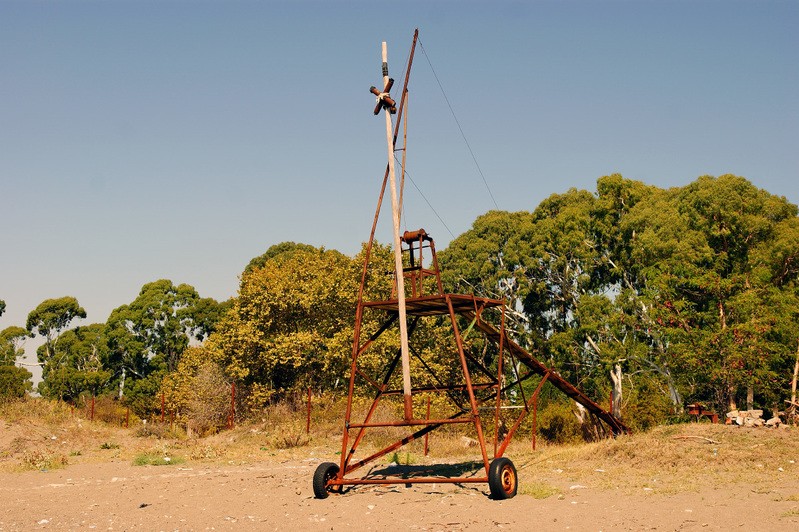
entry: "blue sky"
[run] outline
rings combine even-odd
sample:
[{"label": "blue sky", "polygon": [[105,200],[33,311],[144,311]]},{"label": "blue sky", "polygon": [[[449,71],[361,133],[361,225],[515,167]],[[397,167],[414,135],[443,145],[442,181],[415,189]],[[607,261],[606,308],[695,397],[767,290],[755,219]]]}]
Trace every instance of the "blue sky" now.
[{"label": "blue sky", "polygon": [[[705,174],[734,173],[797,204],[799,156],[799,2],[719,1],[408,2],[382,5],[369,2],[115,1],[0,1],[0,179],[2,206],[0,297],[9,305],[0,326],[23,325],[28,313],[46,298],[74,295],[88,312],[86,323],[104,322],[112,309],[133,300],[143,284],[163,277],[194,285],[203,296],[224,299],[235,295],[240,272],[250,259],[278,242],[292,240],[354,253],[368,234],[386,156],[384,119],[373,116],[368,86],[380,84],[380,43],[387,40],[392,76],[400,78],[414,28],[420,28],[421,45],[412,75],[409,114],[408,170],[434,211],[411,185],[407,191],[407,228],[425,227],[441,248],[494,205],[483,182],[485,178],[500,210],[532,210],[545,197],[573,187],[594,190],[597,177],[615,172],[661,187],[682,186]],[[438,78],[484,175],[478,172],[434,76]],[[383,224],[377,238],[390,242],[389,225]]]}]

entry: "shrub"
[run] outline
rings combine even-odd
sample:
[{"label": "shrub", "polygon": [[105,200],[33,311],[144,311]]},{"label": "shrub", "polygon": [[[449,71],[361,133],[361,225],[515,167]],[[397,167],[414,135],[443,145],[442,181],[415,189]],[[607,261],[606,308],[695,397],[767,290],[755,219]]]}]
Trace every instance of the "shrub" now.
[{"label": "shrub", "polygon": [[31,380],[32,375],[27,369],[11,365],[0,366],[0,400],[5,399],[21,398],[25,397],[32,388]]},{"label": "shrub", "polygon": [[203,436],[216,432],[227,424],[230,411],[230,384],[226,379],[221,367],[209,358],[209,352],[200,347],[190,347],[185,351],[176,371],[167,375],[162,382],[160,393],[164,394],[167,410],[186,418],[187,430]]},{"label": "shrub", "polygon": [[563,402],[554,402],[548,404],[538,412],[537,422],[538,426],[538,433],[548,442],[561,444],[579,441],[582,439],[582,432],[581,425],[572,411],[571,405]]},{"label": "shrub", "polygon": [[[119,401],[115,395],[105,395],[94,398],[94,413],[93,420],[118,425],[123,424],[128,413],[128,408]],[[91,395],[82,395],[78,402],[79,407],[82,409],[82,415],[87,419],[91,419],[92,399]],[[138,419],[133,412],[130,412],[130,423],[135,423]]]},{"label": "shrub", "polygon": [[65,466],[68,462],[67,457],[62,454],[49,452],[45,450],[37,449],[29,449],[24,452],[22,458],[22,463],[25,468],[29,469],[40,470],[57,469]]},{"label": "shrub", "polygon": [[284,427],[274,435],[270,439],[271,446],[278,449],[288,449],[305,446],[309,443],[310,439],[306,432],[304,427],[300,427],[297,423],[290,426]]},{"label": "shrub", "polygon": [[622,417],[626,425],[634,432],[644,431],[666,422],[673,416],[673,405],[669,399],[651,378],[645,378],[627,388],[625,400],[622,406]]},{"label": "shrub", "polygon": [[194,431],[201,435],[207,435],[215,432],[227,424],[230,411],[230,386],[219,367],[215,365],[206,365],[200,368],[192,380],[193,384],[193,392],[189,397],[186,404],[186,414],[189,419],[188,425]]}]

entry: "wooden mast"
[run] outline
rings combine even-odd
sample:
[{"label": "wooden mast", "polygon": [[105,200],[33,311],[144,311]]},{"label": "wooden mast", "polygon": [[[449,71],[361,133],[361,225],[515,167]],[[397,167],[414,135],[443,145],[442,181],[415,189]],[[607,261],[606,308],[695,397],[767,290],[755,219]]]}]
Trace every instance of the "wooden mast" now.
[{"label": "wooden mast", "polygon": [[400,231],[400,209],[397,190],[394,156],[395,150],[391,112],[394,107],[389,102],[393,103],[387,96],[393,81],[388,75],[387,54],[387,45],[385,40],[382,44],[382,68],[384,87],[384,92],[377,97],[382,100],[386,123],[387,147],[390,187],[392,206],[393,236],[395,263],[395,275],[397,290],[401,351],[401,362],[403,378],[404,412],[405,421],[413,419],[412,405],[410,371],[406,307]]}]

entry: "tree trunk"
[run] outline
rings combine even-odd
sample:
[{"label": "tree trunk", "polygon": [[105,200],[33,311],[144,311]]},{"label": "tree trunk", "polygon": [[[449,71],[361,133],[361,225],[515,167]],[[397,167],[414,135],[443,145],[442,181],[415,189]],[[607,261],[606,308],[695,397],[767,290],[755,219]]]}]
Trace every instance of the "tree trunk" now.
[{"label": "tree trunk", "polygon": [[617,363],[610,372],[610,376],[613,384],[612,395],[612,414],[617,418],[621,418],[620,412],[622,397],[622,372],[620,364]]},{"label": "tree trunk", "polygon": [[728,385],[728,411],[732,411],[737,410],[737,404],[735,399],[736,389],[734,385]]},{"label": "tree trunk", "polygon": [[602,434],[600,425],[597,421],[583,405],[575,401],[574,404],[576,408],[573,413],[580,423],[583,437],[587,441],[596,441],[600,439]]},{"label": "tree trunk", "polygon": [[122,372],[119,387],[118,397],[120,400],[123,398],[126,375],[126,369],[123,365]]},{"label": "tree trunk", "polygon": [[747,387],[747,410],[753,410],[754,408],[754,392],[752,384],[748,384]]},{"label": "tree trunk", "polygon": [[664,373],[666,377],[667,384],[670,398],[674,407],[676,412],[681,414],[684,410],[683,400],[670,373],[669,369],[665,369]]}]

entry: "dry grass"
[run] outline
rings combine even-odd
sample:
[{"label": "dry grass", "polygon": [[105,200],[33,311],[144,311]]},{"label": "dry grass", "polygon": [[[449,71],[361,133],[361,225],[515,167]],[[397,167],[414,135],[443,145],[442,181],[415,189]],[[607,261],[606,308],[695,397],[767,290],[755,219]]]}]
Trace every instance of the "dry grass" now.
[{"label": "dry grass", "polygon": [[698,490],[702,487],[746,482],[754,489],[769,489],[783,475],[796,475],[799,471],[798,429],[750,429],[708,424],[684,424],[656,428],[649,432],[591,443],[565,446],[546,446],[536,453],[522,453],[519,468],[522,479],[529,476],[558,485],[577,484],[629,493],[644,490],[654,493],[672,493]]},{"label": "dry grass", "polygon": [[[530,449],[529,434],[517,437],[505,453],[518,467],[520,482],[519,492],[538,499],[561,494],[574,485],[631,493],[665,494],[697,491],[705,487],[747,482],[751,489],[766,494],[784,476],[799,474],[799,428],[757,429],[695,423],[660,427],[648,432],[590,443],[551,446],[540,442],[536,451]],[[341,399],[315,398],[310,434],[306,434],[306,411],[304,406],[280,405],[267,409],[254,421],[204,438],[188,437],[178,426],[151,424],[120,428],[116,423],[89,422],[67,406],[40,400],[0,405],[0,470],[11,471],[46,469],[84,462],[117,460],[153,462],[158,459],[180,457],[192,462],[235,464],[314,458],[336,461],[340,455],[345,402]],[[394,462],[401,465],[457,464],[468,465],[480,460],[479,448],[464,446],[463,435],[472,435],[465,426],[443,428],[430,433],[428,457],[424,453],[422,438],[377,461],[381,467]],[[359,448],[356,459],[363,457],[408,433],[402,428],[372,429]],[[389,420],[399,412],[390,404],[385,410],[376,412],[374,420]],[[361,401],[355,403],[353,419],[363,419],[369,404]]]}]

